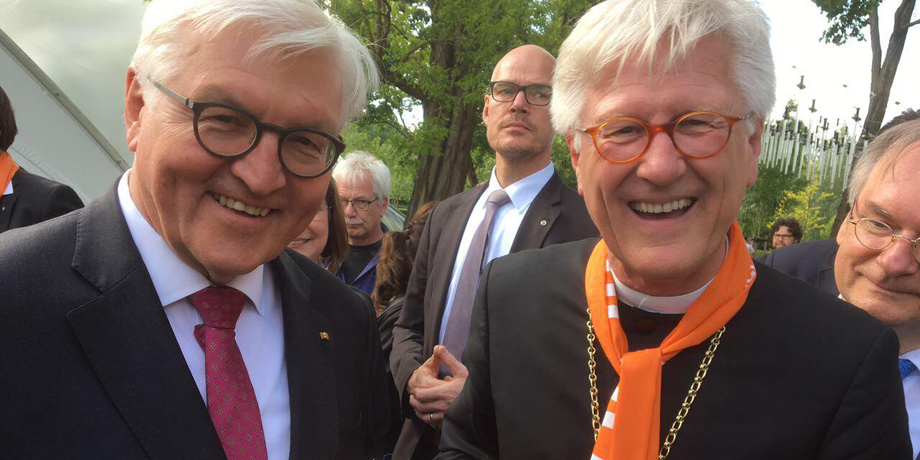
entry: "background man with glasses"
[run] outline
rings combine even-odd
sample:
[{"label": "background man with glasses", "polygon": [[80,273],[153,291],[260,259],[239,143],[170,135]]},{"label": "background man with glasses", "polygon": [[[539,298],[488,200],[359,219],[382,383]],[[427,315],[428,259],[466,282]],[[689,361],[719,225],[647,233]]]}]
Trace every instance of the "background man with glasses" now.
[{"label": "background man with glasses", "polygon": [[796,219],[789,217],[779,218],[769,229],[772,236],[772,244],[775,249],[790,246],[794,244],[798,244],[801,240],[803,235],[803,230]]},{"label": "background man with glasses", "polygon": [[554,135],[551,124],[548,105],[552,97],[551,81],[555,58],[545,50],[532,44],[512,49],[497,64],[492,75],[489,94],[484,97],[483,119],[490,145],[496,152],[496,164],[489,181],[439,203],[432,213],[421,239],[401,316],[395,326],[391,368],[401,396],[406,420],[394,454],[399,459],[431,459],[437,452],[440,427],[444,412],[463,386],[466,370],[460,360],[468,332],[473,299],[481,270],[490,260],[513,252],[596,236],[597,232],[588,215],[583,200],[559,179],[550,160]]},{"label": "background man with glasses", "polygon": [[482,274],[464,359],[470,377],[446,414],[439,459],[570,458],[613,460],[758,458],[771,459],[906,459],[909,449],[905,412],[895,365],[898,345],[895,333],[858,309],[751,260],[736,218],[745,192],[756,180],[764,118],[773,107],[775,78],[767,20],[754,2],[747,0],[607,0],[586,11],[562,46],[553,79],[553,127],[566,136],[581,193],[602,237],[514,254],[493,261]]},{"label": "background man with glasses", "polygon": [[388,418],[387,388],[373,311],[364,299],[317,265],[285,247],[309,223],[324,200],[332,168],[344,146],[339,136],[348,120],[360,113],[377,78],[371,55],[347,28],[309,0],[159,0],[150,3],[144,17],[139,44],[127,73],[125,108],[128,147],[136,153],[134,166],[100,200],[62,218],[4,236],[0,242],[0,406],[0,443],[5,458],[364,459],[376,457]]},{"label": "background man with glasses", "polygon": [[390,171],[382,161],[366,152],[357,151],[347,154],[336,164],[333,173],[337,186],[346,222],[346,228],[348,236],[349,252],[337,274],[344,282],[370,295],[375,285],[376,277],[376,267],[380,257],[381,241],[385,232],[389,230],[381,221],[388,208],[391,185]]}]

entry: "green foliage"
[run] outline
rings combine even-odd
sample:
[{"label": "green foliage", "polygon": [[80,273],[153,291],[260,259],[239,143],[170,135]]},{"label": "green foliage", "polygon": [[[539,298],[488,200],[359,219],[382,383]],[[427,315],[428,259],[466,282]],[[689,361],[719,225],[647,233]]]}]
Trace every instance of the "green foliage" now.
[{"label": "green foliage", "polygon": [[796,191],[786,191],[785,199],[780,207],[778,216],[786,216],[795,218],[801,226],[804,233],[803,240],[813,240],[826,238],[829,236],[835,215],[838,197],[826,189],[815,176],[804,189]]},{"label": "green foliage", "polygon": [[826,15],[830,23],[828,29],[823,32],[822,39],[826,42],[841,45],[851,38],[861,41],[866,40],[862,30],[869,25],[871,11],[880,5],[881,0],[812,0]]},{"label": "green foliage", "polygon": [[739,221],[746,236],[761,238],[769,236],[769,228],[780,214],[780,209],[788,199],[788,193],[796,193],[803,189],[807,183],[805,179],[789,174],[785,174],[780,166],[769,167],[762,164],[758,170],[758,178],[754,186],[747,190],[739,215]]}]

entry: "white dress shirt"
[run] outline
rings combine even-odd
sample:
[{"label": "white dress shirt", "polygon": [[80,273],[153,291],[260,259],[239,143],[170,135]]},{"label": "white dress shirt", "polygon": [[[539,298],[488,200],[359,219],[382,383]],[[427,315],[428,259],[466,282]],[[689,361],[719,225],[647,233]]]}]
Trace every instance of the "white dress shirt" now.
[{"label": "white dress shirt", "polygon": [[[234,278],[228,285],[246,294],[246,302],[236,326],[236,339],[248,371],[259,406],[269,460],[286,459],[290,456],[290,413],[288,384],[284,348],[283,321],[279,290],[274,282],[271,268],[263,264],[251,272]],[[118,197],[132,237],[140,253],[189,369],[206,405],[205,356],[193,334],[195,326],[204,322],[186,297],[213,284],[206,277],[189,266],[179,258],[140,213],[130,195],[128,184],[129,170],[122,177],[118,185]]]},{"label": "white dress shirt", "polygon": [[6,186],[6,187],[2,194],[2,196],[10,195],[10,194],[14,193],[14,191],[12,181]]},{"label": "white dress shirt", "polygon": [[459,245],[448,291],[446,306],[442,318],[438,343],[443,343],[462,268],[475,232],[485,217],[488,198],[492,192],[503,189],[509,196],[510,202],[498,208],[495,212],[483,261],[483,267],[491,260],[509,253],[521,223],[534,199],[548,182],[554,173],[554,165],[550,162],[546,167],[504,188],[498,183],[495,168],[493,168],[488,186],[477,201],[468,220]]},{"label": "white dress shirt", "polygon": [[[920,371],[915,371],[907,376],[902,382],[909,421],[909,430],[913,451],[912,458],[916,459],[920,454]],[[920,349],[909,351],[898,358],[909,360],[920,369]]]}]

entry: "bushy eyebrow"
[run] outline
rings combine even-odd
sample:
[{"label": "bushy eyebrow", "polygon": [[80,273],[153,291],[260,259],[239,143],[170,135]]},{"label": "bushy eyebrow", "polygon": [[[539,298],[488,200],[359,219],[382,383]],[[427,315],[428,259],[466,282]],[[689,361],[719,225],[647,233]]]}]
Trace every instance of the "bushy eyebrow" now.
[{"label": "bushy eyebrow", "polygon": [[[208,85],[198,89],[193,96],[189,96],[190,99],[203,102],[215,102],[225,104],[240,109],[254,115],[254,111],[232,93],[226,91],[223,87],[215,85]],[[319,129],[331,133],[334,131],[333,125],[326,122],[311,122],[309,123],[298,123],[298,125],[292,127],[301,128],[310,128]]]},{"label": "bushy eyebrow", "polygon": [[876,203],[869,201],[867,203],[867,207],[870,211],[887,219],[894,220],[894,218],[892,214]]}]

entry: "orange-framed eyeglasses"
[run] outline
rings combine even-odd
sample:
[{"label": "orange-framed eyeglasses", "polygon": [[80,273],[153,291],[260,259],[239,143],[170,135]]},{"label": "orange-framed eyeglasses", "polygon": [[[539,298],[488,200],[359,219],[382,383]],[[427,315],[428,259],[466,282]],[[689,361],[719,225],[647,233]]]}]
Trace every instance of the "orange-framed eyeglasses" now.
[{"label": "orange-framed eyeglasses", "polygon": [[613,118],[597,126],[578,130],[591,136],[596,150],[607,161],[616,164],[625,164],[636,160],[646,153],[655,135],[661,132],[667,133],[676,149],[683,156],[694,159],[706,158],[717,154],[727,145],[734,125],[743,120],[750,118],[751,114],[740,117],[733,117],[710,111],[698,111],[685,114],[672,122],[664,124],[651,124],[635,118],[625,117]]}]

